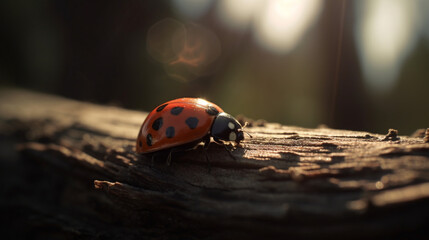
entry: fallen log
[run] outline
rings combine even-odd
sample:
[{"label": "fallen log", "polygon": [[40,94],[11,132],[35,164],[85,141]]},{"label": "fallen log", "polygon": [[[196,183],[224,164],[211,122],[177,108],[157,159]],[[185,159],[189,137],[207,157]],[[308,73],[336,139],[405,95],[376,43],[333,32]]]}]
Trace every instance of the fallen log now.
[{"label": "fallen log", "polygon": [[173,157],[171,166],[160,160],[151,165],[151,159],[136,154],[134,150],[136,135],[147,113],[108,106],[103,106],[17,89],[0,90],[0,118],[1,180],[3,187],[0,202],[3,236],[16,238],[62,238],[69,237],[83,239],[170,239],[278,238],[366,238],[371,237],[395,239],[405,238],[414,239],[429,233],[429,152],[428,133],[420,132],[417,137],[400,136],[393,128],[385,135],[371,133],[332,129],[325,127],[311,129],[252,120],[240,117],[241,121],[250,121],[247,130],[254,138],[247,138],[232,152],[234,159],[219,145],[211,143],[207,151],[211,166],[209,172],[202,146]]}]

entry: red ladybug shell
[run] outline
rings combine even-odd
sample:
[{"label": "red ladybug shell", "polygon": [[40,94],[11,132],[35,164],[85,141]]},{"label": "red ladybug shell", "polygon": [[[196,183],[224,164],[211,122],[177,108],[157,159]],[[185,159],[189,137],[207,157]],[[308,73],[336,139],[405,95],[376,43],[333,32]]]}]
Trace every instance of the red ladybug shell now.
[{"label": "red ladybug shell", "polygon": [[196,141],[206,136],[209,132],[212,124],[216,116],[223,110],[217,105],[200,98],[180,98],[164,103],[151,111],[143,123],[139,132],[136,145],[136,151],[139,153],[149,153],[177,146]]}]

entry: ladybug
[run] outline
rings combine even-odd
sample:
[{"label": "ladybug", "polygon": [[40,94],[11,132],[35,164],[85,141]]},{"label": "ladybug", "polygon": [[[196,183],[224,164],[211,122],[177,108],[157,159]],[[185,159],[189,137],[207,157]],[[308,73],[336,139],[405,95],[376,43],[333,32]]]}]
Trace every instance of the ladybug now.
[{"label": "ladybug", "polygon": [[169,164],[171,159],[171,153],[183,151],[191,149],[203,141],[206,149],[212,137],[216,142],[225,146],[225,142],[234,142],[238,144],[244,139],[243,128],[241,124],[231,115],[223,111],[220,107],[215,104],[200,98],[181,98],[172,100],[160,105],[150,112],[144,121],[138,134],[136,145],[136,152],[141,154],[168,153],[167,163]]}]

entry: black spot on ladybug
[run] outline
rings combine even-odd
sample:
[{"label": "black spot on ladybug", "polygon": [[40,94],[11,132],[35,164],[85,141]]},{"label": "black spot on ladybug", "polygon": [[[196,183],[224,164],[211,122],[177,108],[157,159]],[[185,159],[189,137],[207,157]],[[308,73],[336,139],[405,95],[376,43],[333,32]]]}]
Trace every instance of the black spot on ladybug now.
[{"label": "black spot on ladybug", "polygon": [[146,138],[146,142],[148,146],[152,146],[152,135],[150,134],[148,134]]},{"label": "black spot on ladybug", "polygon": [[138,143],[140,148],[141,146],[142,148],[142,141],[140,139]]},{"label": "black spot on ladybug", "polygon": [[158,118],[153,122],[152,127],[154,130],[158,131],[162,126],[163,122],[163,118],[161,117],[159,118]]},{"label": "black spot on ladybug", "polygon": [[199,120],[195,117],[190,117],[185,120],[185,121],[189,128],[191,129],[195,129],[197,127]]},{"label": "black spot on ladybug", "polygon": [[217,115],[219,112],[216,108],[212,106],[208,106],[208,108],[206,108],[206,112],[210,115]]},{"label": "black spot on ladybug", "polygon": [[164,104],[160,106],[155,110],[158,112],[162,111],[168,104]]},{"label": "black spot on ladybug", "polygon": [[171,138],[174,137],[175,133],[175,128],[171,126],[166,129],[166,134],[167,138]]},{"label": "black spot on ladybug", "polygon": [[175,107],[171,109],[171,114],[175,115],[179,115],[183,110],[185,108],[181,107]]}]

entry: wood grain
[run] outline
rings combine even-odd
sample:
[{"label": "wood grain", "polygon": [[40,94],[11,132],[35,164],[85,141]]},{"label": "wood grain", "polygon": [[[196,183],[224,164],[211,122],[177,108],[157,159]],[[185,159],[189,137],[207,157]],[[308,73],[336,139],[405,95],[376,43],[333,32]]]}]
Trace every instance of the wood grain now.
[{"label": "wood grain", "polygon": [[[407,137],[386,126],[386,135],[326,128],[311,129],[240,118],[251,123],[247,130],[252,136],[231,152],[235,160],[219,145],[211,143],[207,152],[211,166],[209,170],[202,147],[177,155],[173,155],[173,163],[168,167],[161,158],[151,166],[151,160],[134,152],[135,138],[147,113],[82,102],[16,89],[0,90],[0,126],[3,176],[0,180],[7,186],[2,190],[1,207],[6,213],[3,218],[11,226],[4,229],[9,235],[24,238],[28,235],[43,237],[49,236],[72,237],[84,239],[165,239],[182,239],[277,238],[283,236],[295,238],[366,238],[371,237],[397,239],[407,236],[418,237],[428,233],[429,205],[429,143],[422,137]],[[15,233],[16,228],[24,229]]]}]

